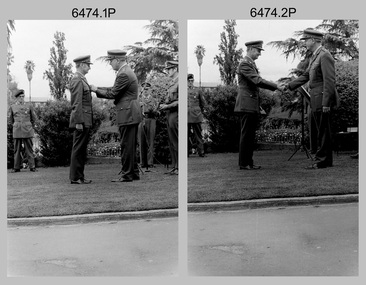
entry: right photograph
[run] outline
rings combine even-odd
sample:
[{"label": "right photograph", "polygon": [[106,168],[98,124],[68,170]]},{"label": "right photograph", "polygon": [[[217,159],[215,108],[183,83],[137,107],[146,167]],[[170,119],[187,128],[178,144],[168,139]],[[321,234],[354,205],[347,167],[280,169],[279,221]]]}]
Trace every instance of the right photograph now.
[{"label": "right photograph", "polygon": [[359,276],[359,218],[358,214],[359,168],[359,19],[282,20],[187,20],[187,113],[188,197],[188,274],[192,276]]}]

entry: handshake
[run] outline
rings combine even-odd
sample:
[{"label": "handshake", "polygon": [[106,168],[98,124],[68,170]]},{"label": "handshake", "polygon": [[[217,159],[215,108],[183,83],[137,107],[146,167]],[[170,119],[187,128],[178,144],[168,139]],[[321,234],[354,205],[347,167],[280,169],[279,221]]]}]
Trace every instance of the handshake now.
[{"label": "handshake", "polygon": [[282,92],[284,92],[288,90],[288,83],[283,82],[277,85],[277,89],[281,91]]}]

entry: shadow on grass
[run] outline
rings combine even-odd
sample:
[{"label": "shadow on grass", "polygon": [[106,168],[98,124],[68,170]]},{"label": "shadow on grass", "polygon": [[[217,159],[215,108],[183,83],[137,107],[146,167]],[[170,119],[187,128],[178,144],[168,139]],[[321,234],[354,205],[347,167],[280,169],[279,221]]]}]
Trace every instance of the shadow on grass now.
[{"label": "shadow on grass", "polygon": [[289,150],[263,150],[254,153],[254,160],[256,165],[262,165],[262,170],[239,170],[238,161],[238,153],[210,154],[204,158],[194,156],[188,157],[188,203],[220,201],[234,201],[267,198],[297,197],[350,194],[358,193],[358,160],[350,158],[349,154],[334,154],[334,166],[329,168],[314,170],[304,169],[313,162],[302,152],[298,152],[288,161],[293,152]]}]

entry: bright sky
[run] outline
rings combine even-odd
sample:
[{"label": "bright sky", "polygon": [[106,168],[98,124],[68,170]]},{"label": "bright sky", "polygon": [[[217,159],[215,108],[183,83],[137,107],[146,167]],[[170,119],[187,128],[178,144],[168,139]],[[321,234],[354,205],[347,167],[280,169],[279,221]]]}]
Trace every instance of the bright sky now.
[{"label": "bright sky", "polygon": [[101,86],[112,86],[114,81],[115,76],[110,66],[99,61],[94,62],[97,57],[107,55],[107,50],[116,49],[120,49],[124,46],[133,44],[137,42],[143,42],[150,37],[149,31],[144,27],[151,22],[147,20],[135,20],[131,21],[119,20],[113,21],[87,20],[83,21],[63,20],[15,20],[15,30],[11,36],[12,53],[14,57],[14,61],[10,68],[11,73],[15,78],[20,88],[26,90],[26,99],[29,95],[29,83],[24,67],[26,60],[32,60],[35,64],[35,69],[31,83],[31,94],[32,98],[39,97],[50,99],[50,91],[48,81],[43,78],[44,71],[49,69],[48,62],[50,58],[50,50],[53,45],[54,35],[56,31],[63,32],[66,38],[65,46],[68,51],[67,56],[67,63],[72,63],[74,73],[75,69],[73,59],[82,55],[90,55],[93,63],[89,72],[86,76],[90,84]]},{"label": "bright sky", "polygon": [[[299,61],[299,59],[294,60],[291,58],[287,61],[280,51],[265,45],[271,41],[284,40],[294,36],[294,32],[303,30],[310,27],[314,28],[322,22],[322,20],[236,20],[235,32],[239,35],[237,48],[244,48],[243,56],[246,52],[245,42],[256,40],[264,40],[264,50],[260,57],[256,60],[256,64],[260,71],[262,77],[268,80],[276,81],[280,78],[288,75],[290,69],[295,68]],[[214,56],[220,53],[218,46],[221,41],[220,35],[224,30],[223,28],[225,24],[224,20],[189,20],[187,29],[188,31],[187,55],[188,67],[188,72],[194,74],[197,82],[199,79],[199,69],[194,51],[197,45],[203,45],[206,51],[201,68],[201,82],[221,82],[218,65],[213,64]]]}]

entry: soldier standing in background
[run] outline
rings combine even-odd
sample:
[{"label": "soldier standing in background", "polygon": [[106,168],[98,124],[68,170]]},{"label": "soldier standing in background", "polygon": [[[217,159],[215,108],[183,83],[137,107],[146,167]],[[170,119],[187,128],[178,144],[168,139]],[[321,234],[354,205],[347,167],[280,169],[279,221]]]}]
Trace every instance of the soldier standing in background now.
[{"label": "soldier standing in background", "polygon": [[197,148],[198,154],[200,157],[204,157],[204,151],[202,133],[202,129],[203,115],[202,113],[206,103],[201,91],[193,86],[194,80],[194,75],[189,73],[187,77],[188,95],[188,149],[188,155],[192,147],[192,143],[190,139],[189,139],[191,131],[193,132],[193,137],[195,141]]},{"label": "soldier standing in background", "polygon": [[165,174],[178,175],[178,61],[168,61],[166,66],[169,76],[173,80],[168,90],[168,93],[166,99],[165,104],[161,104],[160,109],[166,111],[168,137],[169,141],[169,146],[172,162],[172,169]]},{"label": "soldier standing in background", "polygon": [[9,107],[9,117],[10,121],[13,126],[14,152],[14,166],[11,172],[13,173],[20,172],[21,164],[21,154],[22,144],[24,145],[25,153],[27,157],[30,171],[34,172],[37,171],[35,164],[33,148],[34,126],[37,120],[37,118],[32,105],[29,103],[25,103],[24,100],[25,95],[23,89],[19,89],[14,95],[17,101]]},{"label": "soldier standing in background", "polygon": [[157,111],[159,103],[157,99],[152,96],[151,91],[151,83],[145,82],[141,85],[142,91],[140,97],[140,103],[142,109],[143,119],[139,126],[140,155],[141,168],[142,167],[146,168],[146,172],[150,166],[150,168],[154,167],[154,142],[156,131],[156,118],[159,112]]}]

